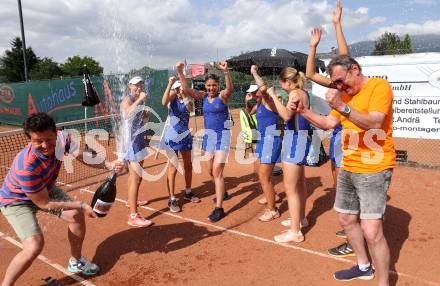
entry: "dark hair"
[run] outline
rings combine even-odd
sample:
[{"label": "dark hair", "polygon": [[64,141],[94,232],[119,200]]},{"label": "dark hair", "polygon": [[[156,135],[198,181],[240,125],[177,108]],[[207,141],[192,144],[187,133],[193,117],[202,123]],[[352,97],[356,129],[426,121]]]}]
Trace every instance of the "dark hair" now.
[{"label": "dark hair", "polygon": [[217,82],[218,84],[219,80],[219,77],[217,75],[213,74],[207,74],[205,77],[205,81],[212,79],[213,80]]},{"label": "dark hair", "polygon": [[327,66],[327,70],[329,75],[331,76],[333,67],[337,66],[341,66],[347,71],[351,69],[352,65],[354,65],[358,66],[358,67],[361,72],[361,67],[359,63],[353,58],[347,55],[340,55],[333,58],[332,59]]},{"label": "dark hair", "polygon": [[36,113],[32,114],[27,118],[23,124],[24,131],[27,137],[30,138],[30,133],[33,132],[43,132],[47,130],[51,130],[55,132],[56,132],[56,126],[55,122],[52,117],[45,113],[41,112],[42,113]]}]

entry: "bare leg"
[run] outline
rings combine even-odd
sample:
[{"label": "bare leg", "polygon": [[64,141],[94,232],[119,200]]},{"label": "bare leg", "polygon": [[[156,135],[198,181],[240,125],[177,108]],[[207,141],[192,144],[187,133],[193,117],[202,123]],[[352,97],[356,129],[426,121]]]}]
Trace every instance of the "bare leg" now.
[{"label": "bare leg", "polygon": [[1,285],[4,286],[9,286],[13,285],[22,274],[30,267],[33,262],[41,252],[44,246],[44,239],[41,233],[30,237],[22,241],[23,249],[13,258],[8,267],[5,274],[3,281]]},{"label": "bare leg", "polygon": [[225,163],[224,159],[225,153],[224,151],[216,151],[212,164],[212,173],[214,180],[216,195],[216,207],[222,208],[222,205],[225,192],[224,178],[223,174]]},{"label": "bare leg", "polygon": [[67,222],[68,222],[68,239],[70,244],[71,252],[71,258],[74,258],[76,260],[80,258],[81,256],[82,247],[86,231],[85,220],[84,214],[78,210],[70,210],[66,211],[63,211],[60,218]]},{"label": "bare leg", "polygon": [[140,163],[134,162],[130,162],[129,166],[128,193],[128,201],[130,209],[130,213],[137,213],[137,208],[138,192],[140,184],[141,184],[142,178],[136,171],[143,167],[143,161],[138,162]]},{"label": "bare leg", "polygon": [[389,285],[389,277],[390,257],[390,253],[388,245],[383,233],[383,224],[381,219],[361,220],[361,225],[365,238],[367,242],[369,251],[374,263],[378,282],[377,285],[381,286],[385,286]]},{"label": "bare leg", "polygon": [[307,193],[305,181],[305,173],[304,168],[302,165],[300,168],[298,180],[297,182],[298,184],[297,188],[300,199],[300,223],[305,217],[305,213],[307,197]]},{"label": "bare leg", "polygon": [[338,213],[338,218],[341,225],[345,231],[348,240],[352,246],[353,249],[356,254],[358,264],[366,264],[369,262],[365,246],[364,237],[362,229],[360,224],[358,220],[358,215],[346,214]]},{"label": "bare leg", "polygon": [[191,188],[192,182],[192,156],[191,151],[181,151],[184,167],[185,187],[187,188]]},{"label": "bare leg", "polygon": [[273,211],[276,210],[275,205],[275,193],[271,179],[272,172],[275,164],[261,164],[258,168],[258,175],[261,186],[264,194],[266,198],[268,210],[269,209]]},{"label": "bare leg", "polygon": [[287,198],[289,211],[291,219],[291,229],[294,233],[298,233],[300,230],[301,208],[301,196],[299,192],[301,191],[298,187],[298,182],[302,173],[301,170],[303,167],[295,164],[283,163],[284,181],[284,185]]},{"label": "bare leg", "polygon": [[167,181],[167,189],[169,197],[174,197],[175,191],[175,178],[177,173],[178,161],[177,153],[173,151],[167,151],[168,158],[169,160],[168,164]]}]

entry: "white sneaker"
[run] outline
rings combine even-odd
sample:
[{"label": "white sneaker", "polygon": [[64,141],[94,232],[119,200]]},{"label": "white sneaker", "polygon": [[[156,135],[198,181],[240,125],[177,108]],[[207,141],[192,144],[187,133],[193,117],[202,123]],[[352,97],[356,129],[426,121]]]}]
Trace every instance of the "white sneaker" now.
[{"label": "white sneaker", "polygon": [[278,242],[285,243],[291,242],[295,242],[299,243],[304,241],[304,236],[301,231],[299,231],[296,233],[289,229],[282,232],[281,234],[274,236],[274,240]]},{"label": "white sneaker", "polygon": [[[288,218],[288,219],[281,221],[281,223],[283,226],[290,227],[291,225],[291,218]],[[304,218],[300,223],[300,227],[302,228],[304,227],[308,227],[309,225],[307,218]]]}]

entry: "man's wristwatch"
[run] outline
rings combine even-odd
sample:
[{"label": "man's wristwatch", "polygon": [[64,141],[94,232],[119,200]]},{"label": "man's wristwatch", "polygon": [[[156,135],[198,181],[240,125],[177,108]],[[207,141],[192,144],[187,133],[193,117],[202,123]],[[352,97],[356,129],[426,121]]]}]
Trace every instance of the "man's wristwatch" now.
[{"label": "man's wristwatch", "polygon": [[351,111],[351,109],[349,105],[347,104],[346,104],[342,112],[341,110],[339,113],[346,117],[348,117],[350,115]]}]

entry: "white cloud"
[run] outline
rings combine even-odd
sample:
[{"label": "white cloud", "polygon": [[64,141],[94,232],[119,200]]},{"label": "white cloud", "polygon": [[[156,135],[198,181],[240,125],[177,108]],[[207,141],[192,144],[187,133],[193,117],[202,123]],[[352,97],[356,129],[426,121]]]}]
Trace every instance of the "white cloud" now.
[{"label": "white cloud", "polygon": [[399,35],[403,35],[408,34],[412,35],[433,34],[440,34],[440,20],[434,21],[435,20],[430,20],[420,24],[414,23],[410,23],[402,25],[403,24],[398,24],[391,26],[386,27],[382,27],[372,33],[368,34],[368,39],[372,40],[376,39],[386,32],[395,33]]},{"label": "white cloud", "polygon": [[[303,0],[229,0],[225,1],[191,0],[123,0],[22,0],[26,37],[26,41],[40,57],[50,57],[59,62],[64,62],[68,57],[76,55],[93,57],[103,65],[106,73],[113,71],[123,72],[146,65],[159,68],[170,67],[178,60],[186,58],[188,62],[207,61],[238,55],[240,52],[272,47],[293,49],[299,46],[306,47],[309,40],[309,32],[313,26],[323,26],[329,35],[323,38],[323,42],[328,41],[334,42],[331,12],[336,1],[332,0],[309,1]],[[16,0],[2,0],[2,8],[0,12],[0,51],[7,49],[12,38],[20,35],[17,4]],[[371,17],[369,9],[364,6],[354,10],[344,8],[343,17],[344,31],[354,28],[359,29],[385,21],[385,17]],[[322,47],[329,44],[322,43]]]}]

